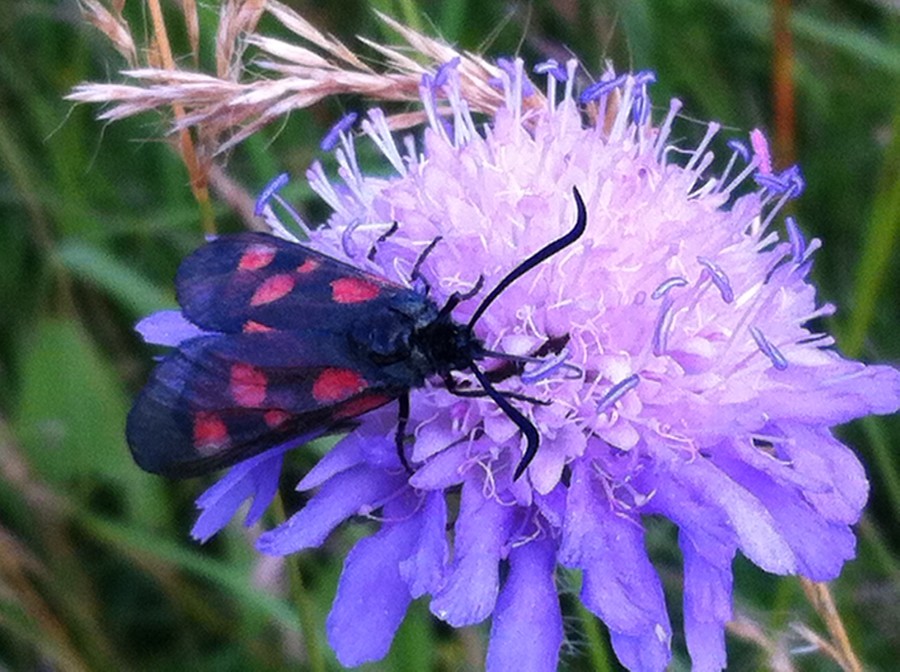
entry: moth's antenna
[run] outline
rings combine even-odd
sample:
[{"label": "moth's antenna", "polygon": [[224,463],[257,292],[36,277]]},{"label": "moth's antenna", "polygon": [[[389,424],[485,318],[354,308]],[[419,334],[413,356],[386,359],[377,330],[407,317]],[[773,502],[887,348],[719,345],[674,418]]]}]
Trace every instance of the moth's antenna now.
[{"label": "moth's antenna", "polygon": [[539,434],[537,428],[497,390],[493,386],[481,370],[472,362],[470,368],[481,386],[488,395],[515,424],[526,438],[527,444],[525,452],[514,473],[514,480],[518,480],[527,468],[537,453],[539,442]]},{"label": "moth's antenna", "polygon": [[585,232],[587,220],[585,204],[577,188],[572,187],[577,209],[577,218],[573,229],[563,236],[557,239],[538,251],[521,263],[499,282],[475,310],[468,324],[470,330],[484,312],[503,291],[518,278],[574,242]]}]

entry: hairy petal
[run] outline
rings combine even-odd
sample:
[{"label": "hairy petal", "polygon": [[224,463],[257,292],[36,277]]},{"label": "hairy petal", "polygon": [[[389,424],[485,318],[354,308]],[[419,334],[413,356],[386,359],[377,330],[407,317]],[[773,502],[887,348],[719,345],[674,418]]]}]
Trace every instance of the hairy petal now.
[{"label": "hairy petal", "polygon": [[445,584],[434,596],[430,608],[434,615],[456,627],[478,623],[485,619],[494,608],[499,589],[499,561],[505,554],[506,545],[512,528],[515,512],[513,507],[503,506],[494,499],[484,495],[482,481],[471,477],[463,485],[459,516],[455,525],[455,556]]},{"label": "hairy petal", "polygon": [[678,537],[684,560],[684,629],[693,669],[697,672],[718,672],[726,668],[725,623],[732,618],[731,600],[732,584],[732,574],[730,565],[718,566],[710,563],[696,548],[688,535],[683,532]]},{"label": "hairy petal", "polygon": [[526,672],[551,672],[557,669],[559,650],[563,640],[562,616],[554,579],[556,545],[549,539],[540,539],[514,548],[510,553],[510,570],[495,607],[486,664],[488,672],[511,670]]}]

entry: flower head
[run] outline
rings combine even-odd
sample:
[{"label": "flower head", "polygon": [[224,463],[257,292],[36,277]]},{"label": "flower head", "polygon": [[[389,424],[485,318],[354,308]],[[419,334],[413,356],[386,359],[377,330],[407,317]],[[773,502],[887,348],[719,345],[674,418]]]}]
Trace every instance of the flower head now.
[{"label": "flower head", "polygon": [[[643,520],[662,515],[677,525],[684,562],[684,632],[695,670],[718,670],[725,666],[724,625],[731,615],[731,563],[738,550],[767,572],[832,579],[855,551],[852,530],[866,500],[868,484],[857,457],[833,436],[830,428],[866,414],[895,412],[900,404],[900,372],[842,359],[829,336],[811,330],[810,321],[835,309],[818,303],[808,275],[817,240],[807,243],[789,218],[784,237],[774,224],[782,205],[804,189],[798,169],[773,173],[762,133],[752,133],[751,150],[737,142],[724,170],[715,171],[709,144],[720,128],[712,122],[697,147],[678,147],[669,135],[681,104],[673,100],[659,126],[650,121],[652,73],[607,74],[579,95],[574,90],[575,64],[544,63],[535,70],[548,84],[540,104],[519,60],[502,64],[497,82],[506,100],[485,126],[477,124],[458,85],[457,61],[422,79],[420,94],[428,121],[420,140],[394,137],[380,109],[371,110],[361,124],[363,135],[380,149],[394,173],[368,177],[359,169],[350,119],[336,127],[325,146],[334,147],[340,180],[331,180],[318,162],[307,173],[310,184],[334,211],[326,227],[311,230],[308,245],[405,285],[424,249],[440,236],[419,270],[437,304],[484,281],[488,290],[531,253],[567,232],[574,218],[573,186],[585,197],[588,229],[581,239],[510,285],[477,322],[477,335],[491,351],[537,358],[497,384],[504,391],[549,402],[512,401],[539,429],[541,448],[521,479],[513,478],[524,447],[518,428],[491,399],[454,396],[439,380],[411,392],[409,474],[400,466],[395,447],[397,409],[391,404],[369,413],[297,486],[315,492],[304,508],[257,540],[261,552],[280,555],[318,546],[343,520],[363,512],[381,521],[379,532],[358,542],[348,556],[328,624],[329,639],[341,662],[352,667],[384,656],[411,600],[428,595],[432,613],[456,628],[492,618],[487,669],[555,670],[564,635],[554,576],[558,566],[582,571],[581,602],[607,624],[616,655],[631,670],[663,670],[669,659],[672,632],[660,580],[645,550]],[[238,465],[198,503],[203,509],[194,534],[207,539],[251,496],[253,521],[273,495],[285,445]],[[465,323],[478,305],[478,297],[458,305],[453,316]],[[260,208],[280,236],[290,236],[263,199]],[[458,496],[458,511],[452,521],[447,504]],[[154,339],[158,324],[145,328]]]}]

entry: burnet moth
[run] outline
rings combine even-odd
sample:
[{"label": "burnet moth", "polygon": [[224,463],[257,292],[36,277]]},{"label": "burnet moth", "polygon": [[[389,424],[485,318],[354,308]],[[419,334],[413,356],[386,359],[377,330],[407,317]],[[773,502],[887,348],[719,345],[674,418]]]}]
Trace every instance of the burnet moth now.
[{"label": "burnet moth", "polygon": [[[481,283],[467,294],[453,293],[441,308],[424,291],[404,287],[296,243],[260,232],[217,237],[184,259],[176,277],[177,297],[184,317],[207,333],[182,342],[158,364],[128,415],[126,434],[134,459],[146,471],[176,478],[199,475],[233,464],[296,437],[320,430],[324,433],[351,426],[354,418],[396,400],[400,403],[396,442],[400,461],[409,469],[404,450],[405,431],[410,411],[409,390],[423,386],[427,379],[440,378],[453,394],[490,397],[517,426],[526,439],[526,448],[513,476],[518,479],[534,458],[539,446],[539,431],[508,399],[527,397],[498,390],[476,362],[489,357],[524,359],[489,351],[474,333],[475,323],[513,281],[577,240],[586,229],[586,207],[577,189],[573,189],[577,213],[575,227],[521,262],[487,294],[465,325],[452,319],[454,307],[478,293]],[[474,375],[482,390],[460,390],[452,374],[467,371]],[[420,257],[413,272],[414,280],[428,251]]]}]

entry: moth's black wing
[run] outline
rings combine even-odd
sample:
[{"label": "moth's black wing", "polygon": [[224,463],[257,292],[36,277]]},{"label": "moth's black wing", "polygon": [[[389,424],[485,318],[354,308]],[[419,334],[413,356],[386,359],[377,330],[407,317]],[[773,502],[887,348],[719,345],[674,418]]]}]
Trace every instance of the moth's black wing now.
[{"label": "moth's black wing", "polygon": [[179,269],[176,280],[178,301],[186,318],[206,330],[225,333],[302,330],[321,326],[339,332],[377,311],[384,310],[396,295],[414,292],[406,288],[295,243],[262,233],[243,233],[223,236],[201,247],[185,259]]},{"label": "moth's black wing", "polygon": [[377,368],[360,361],[337,345],[332,333],[308,329],[304,331],[207,335],[184,342],[157,366],[128,416],[126,435],[135,460],[144,470],[172,477],[194,476],[230,465],[303,434],[340,428],[357,416],[385,404],[401,395],[405,388],[387,387],[380,382]]}]

